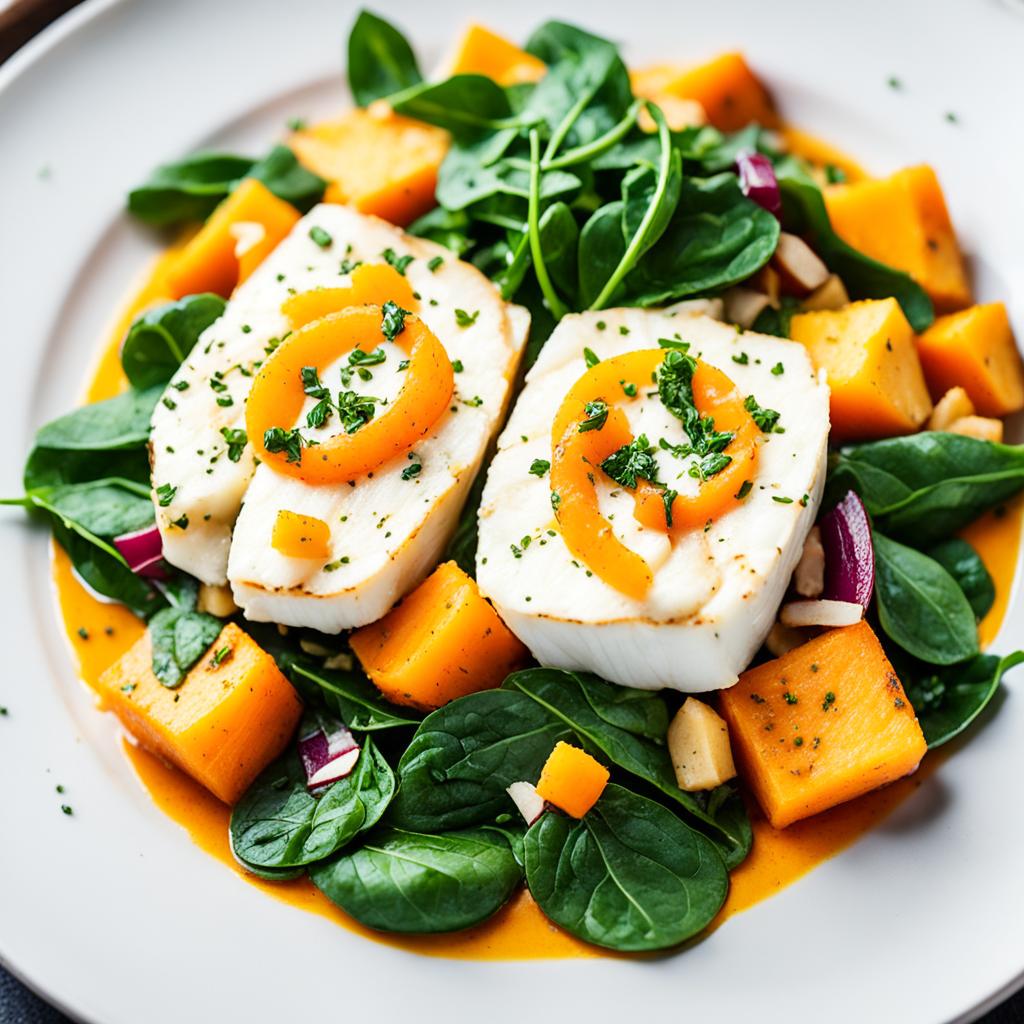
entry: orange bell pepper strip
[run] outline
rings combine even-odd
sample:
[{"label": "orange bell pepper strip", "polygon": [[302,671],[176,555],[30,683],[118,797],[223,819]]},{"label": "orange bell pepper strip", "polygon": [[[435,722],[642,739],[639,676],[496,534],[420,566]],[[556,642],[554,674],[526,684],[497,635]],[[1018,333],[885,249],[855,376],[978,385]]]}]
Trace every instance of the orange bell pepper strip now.
[{"label": "orange bell pepper strip", "polygon": [[[580,431],[586,403],[615,396],[619,401],[636,400],[642,387],[652,380],[665,357],[664,350],[642,350],[604,360],[587,370],[568,392],[554,419],[552,431],[553,454],[550,475],[552,501],[561,536],[572,554],[604,581],[632,599],[642,600],[654,579],[649,563],[615,537],[609,522],[599,511],[595,477],[603,460],[633,439],[626,417],[620,408],[610,408],[602,429]],[[672,503],[671,527],[665,511],[664,489],[641,479],[635,491],[634,517],[645,526],[677,534],[725,514],[738,500],[744,481],[753,479],[761,435],[733,382],[722,371],[699,361],[691,383],[698,413],[714,418],[716,430],[735,432],[727,450],[732,460],[723,470],[701,482],[698,495],[677,495]],[[637,395],[630,398],[624,394],[623,381],[638,384]]]},{"label": "orange bell pepper strip", "polygon": [[275,427],[292,428],[306,401],[302,380],[303,367],[325,368],[356,347],[370,352],[382,342],[382,310],[378,305],[346,308],[308,324],[286,338],[256,375],[246,406],[247,433],[258,457],[275,471],[313,484],[344,483],[377,468],[407,450],[424,437],[449,406],[454,389],[454,370],[443,346],[426,324],[413,314],[406,315],[403,328],[393,342],[409,355],[399,394],[372,419],[351,433],[340,433],[316,445],[300,449],[299,461],[288,461],[288,452],[267,450],[265,433]]},{"label": "orange bell pepper strip", "polygon": [[388,301],[393,301],[406,311],[414,312],[420,308],[410,282],[390,264],[360,264],[351,272],[351,286],[336,288],[320,288],[290,296],[281,306],[281,311],[295,329],[348,307],[369,305],[382,306]]}]

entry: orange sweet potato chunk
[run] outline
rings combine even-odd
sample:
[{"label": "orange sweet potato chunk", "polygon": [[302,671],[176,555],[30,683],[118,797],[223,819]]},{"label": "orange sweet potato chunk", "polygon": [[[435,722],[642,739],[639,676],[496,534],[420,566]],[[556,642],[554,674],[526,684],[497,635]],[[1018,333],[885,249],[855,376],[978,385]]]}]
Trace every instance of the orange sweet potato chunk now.
[{"label": "orange sweet potato chunk", "polygon": [[390,701],[429,711],[467,694],[499,686],[507,675],[526,660],[527,650],[507,628],[487,600],[480,593],[476,582],[451,561],[443,564],[381,620],[353,631],[349,643],[372,681]]},{"label": "orange sweet potato chunk", "polygon": [[936,399],[953,387],[963,387],[977,412],[987,417],[1005,417],[1024,408],[1024,366],[1015,341],[1004,304],[999,302],[975,306],[940,318],[918,338],[917,348],[929,388]]},{"label": "orange sweet potato chunk", "polygon": [[237,285],[243,282],[290,231],[301,217],[298,211],[290,204],[274,195],[258,180],[250,178],[243,181],[214,211],[200,230],[185,246],[166,272],[166,282],[175,297],[210,291],[228,298]]},{"label": "orange sweet potato chunk", "polygon": [[353,109],[339,119],[315,125],[291,135],[289,144],[302,164],[329,182],[324,201],[351,205],[361,212],[378,216],[395,224],[406,225],[433,207],[438,170],[448,149],[449,135],[442,130],[395,114],[386,106],[375,105],[370,109]]},{"label": "orange sweet potato chunk", "polygon": [[[175,690],[164,687],[152,673],[150,636],[147,631],[123,656],[100,677],[98,686],[106,706],[113,711],[141,746],[185,771],[225,803],[232,804],[240,797],[263,768],[284,749],[297,725],[302,706],[290,683],[278,669],[273,659],[234,623],[228,623],[208,652]],[[227,649],[218,660],[212,655]]]},{"label": "orange sweet potato chunk", "polygon": [[904,690],[870,625],[865,622],[829,631],[778,658],[745,672],[736,685],[721,694],[721,707],[744,777],[772,825],[780,829],[914,772],[926,751],[927,744]]},{"label": "orange sweet potato chunk", "polygon": [[537,81],[546,73],[546,66],[542,61],[518,47],[514,43],[478,24],[471,24],[460,39],[447,74],[477,74],[487,76],[504,86],[520,83]]},{"label": "orange sweet potato chunk", "polygon": [[889,178],[832,186],[826,190],[826,204],[833,228],[848,243],[867,255],[910,274],[928,293],[937,309],[944,311],[962,308],[971,302],[971,291],[959,246],[940,185],[933,169],[925,164],[898,171]]},{"label": "orange sweet potato chunk", "polygon": [[742,54],[732,52],[723,54],[704,64],[688,69],[653,68],[637,73],[633,79],[641,85],[640,94],[647,94],[643,91],[657,86],[658,92],[700,103],[710,124],[722,131],[735,131],[754,121],[765,127],[778,127],[780,120],[770,95],[765,87],[750,68]]},{"label": "orange sweet potato chunk", "polygon": [[609,779],[609,771],[584,750],[560,741],[556,745],[543,767],[541,777],[536,787],[537,793],[540,797],[576,818],[582,818],[595,804],[604,790]]},{"label": "orange sweet potato chunk", "polygon": [[826,369],[830,390],[830,414],[833,441],[859,440],[904,434],[917,430],[929,416],[932,407],[910,326],[896,300],[890,298],[852,303],[838,310],[822,310],[795,315],[791,320],[790,337],[807,348],[814,366]]}]

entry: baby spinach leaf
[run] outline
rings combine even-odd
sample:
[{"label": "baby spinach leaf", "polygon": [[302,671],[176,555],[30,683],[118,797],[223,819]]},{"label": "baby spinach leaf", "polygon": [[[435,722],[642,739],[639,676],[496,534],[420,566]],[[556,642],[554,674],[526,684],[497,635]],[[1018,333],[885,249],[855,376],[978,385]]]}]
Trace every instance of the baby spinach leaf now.
[{"label": "baby spinach leaf", "polygon": [[350,89],[358,106],[365,107],[376,100],[386,97],[423,81],[415,56],[408,42],[399,30],[379,17],[365,10],[360,10],[348,39],[348,77]]},{"label": "baby spinach leaf", "polygon": [[149,628],[152,647],[152,666],[154,674],[165,687],[175,688],[183,682],[187,673],[204,655],[219,635],[223,626],[220,620],[208,614],[171,607],[159,611],[150,621]]},{"label": "baby spinach leaf", "polygon": [[459,257],[473,248],[474,242],[470,237],[471,223],[469,216],[465,211],[450,211],[440,205],[418,219],[407,229],[409,233],[435,242],[446,247]]},{"label": "baby spinach leaf", "polygon": [[366,737],[356,765],[350,774],[334,783],[320,796],[309,794],[304,770],[295,749],[278,759],[259,776],[232,811],[230,827],[232,851],[248,867],[274,870],[302,866],[330,857],[361,832],[369,830],[380,818],[394,794],[395,780],[391,769],[370,738]]},{"label": "baby spinach leaf", "polygon": [[775,171],[782,195],[786,229],[804,236],[831,271],[841,277],[853,299],[862,299],[895,297],[914,330],[919,333],[927,328],[934,320],[933,306],[925,291],[909,275],[870,258],[848,245],[833,230],[821,191],[797,159],[790,157],[776,162]]},{"label": "baby spinach leaf", "polygon": [[202,332],[222,315],[226,305],[225,299],[212,294],[199,294],[186,297],[176,302],[157,307],[143,314],[132,323],[122,346],[121,361],[126,376],[134,387],[143,389],[167,384],[194,346]]},{"label": "baby spinach leaf", "polygon": [[621,200],[615,200],[602,206],[592,214],[585,224],[580,234],[578,248],[579,298],[581,306],[588,308],[594,303],[606,283],[610,280],[626,254],[626,241],[622,230],[623,204]]},{"label": "baby spinach leaf", "polygon": [[[630,724],[641,724],[640,734],[621,727],[628,722],[613,693],[619,688],[594,677],[560,670],[539,668],[526,670],[510,675],[503,684],[503,690],[516,690],[527,695],[556,720],[562,722],[590,752],[641,779],[678,804],[707,830],[730,865],[741,862],[749,851],[751,839],[749,824],[745,818],[738,823],[736,808],[730,805],[725,816],[709,813],[708,798],[680,790],[664,742],[664,731],[655,743],[648,737],[654,723],[667,716],[661,698],[652,692],[631,698],[638,705],[646,699],[652,706],[637,723],[636,707]],[[517,777],[533,782],[539,773]],[[718,797],[714,810],[722,809],[724,798]]]},{"label": "baby spinach leaf", "polygon": [[313,665],[306,657],[292,659],[285,670],[304,696],[311,688],[352,730],[369,732],[404,726],[416,726],[420,720],[418,714],[411,709],[402,708],[383,699],[379,692],[358,668],[347,671],[326,669]]},{"label": "baby spinach leaf", "polygon": [[901,681],[915,711],[930,749],[942,745],[960,734],[970,726],[994,697],[1004,674],[1013,667],[1024,662],[1024,651],[1017,651],[1002,657],[989,654],[979,654],[966,662],[940,668],[917,661],[896,662]]},{"label": "baby spinach leaf", "polygon": [[128,198],[128,209],[134,216],[155,227],[164,227],[191,221],[202,221],[252,168],[253,162],[251,158],[215,152],[199,152],[177,162],[158,166],[144,184],[130,192]]},{"label": "baby spinach leaf", "polygon": [[23,474],[23,485],[28,492],[42,488],[90,482],[110,477],[149,487],[149,463],[146,449],[141,446],[134,449],[86,451],[70,451],[59,449],[36,447],[31,450]]},{"label": "baby spinach leaf", "polygon": [[960,435],[941,432],[923,432],[917,434],[846,447],[831,459],[828,489],[829,500],[835,500],[851,488],[858,492],[881,532],[917,545],[927,545],[942,539],[1024,489],[1024,446],[998,444]]},{"label": "baby spinach leaf", "polygon": [[775,217],[742,194],[736,175],[724,173],[710,178],[687,178],[682,181],[679,201],[671,221],[659,240],[625,282],[620,301],[642,306],[658,305],[696,295],[716,291],[743,280],[761,268],[774,254],[779,234],[779,224]]},{"label": "baby spinach leaf", "polygon": [[549,811],[528,830],[525,840],[526,875],[531,893],[547,917],[577,937],[603,947],[625,951],[647,951],[672,947],[699,933],[715,918],[728,892],[728,873],[713,844],[661,805],[611,783],[596,804],[582,819],[576,820]]},{"label": "baby spinach leaf", "polygon": [[147,618],[165,606],[166,602],[157,591],[141,577],[132,572],[114,549],[70,520],[66,521],[54,514],[52,525],[54,537],[69,556],[76,572],[86,585],[102,596],[122,603],[142,618]]},{"label": "baby spinach leaf", "polygon": [[154,227],[166,227],[187,222],[204,220],[223,199],[232,192],[245,177],[254,177],[263,182],[271,192],[305,212],[322,198],[326,182],[300,165],[289,147],[277,144],[262,160],[230,154],[207,152],[194,154],[180,161],[158,166],[145,183],[128,194],[128,209],[133,215]]},{"label": "baby spinach leaf", "polygon": [[23,501],[27,504],[34,504],[66,520],[72,520],[90,533],[103,538],[111,538],[143,529],[154,522],[153,505],[147,487],[130,481],[102,480],[92,482],[46,488],[30,493]]},{"label": "baby spinach leaf", "polygon": [[920,552],[891,540],[873,530],[876,572],[875,593],[881,626],[888,636],[912,655],[930,664],[948,665],[970,658],[978,653],[977,627],[973,610],[956,581],[939,563]]},{"label": "baby spinach leaf", "polygon": [[385,931],[412,933],[447,932],[469,927],[491,917],[508,899],[523,876],[507,841],[499,835],[481,830],[428,835],[395,829],[385,829],[370,835],[359,849],[314,866],[309,873],[313,883],[332,901],[367,927]]},{"label": "baby spinach leaf", "polygon": [[393,96],[390,101],[395,112],[448,130],[456,137],[474,138],[485,130],[499,130],[517,123],[505,91],[491,78],[477,74],[459,74],[439,83],[418,83]]},{"label": "baby spinach leaf", "polygon": [[542,766],[559,739],[572,740],[572,731],[524,693],[505,690],[493,690],[467,695],[426,716],[399,762],[400,789],[389,812],[389,821],[400,827],[425,831],[437,831],[493,822],[499,814],[515,811],[505,788],[513,782],[538,780]]},{"label": "baby spinach leaf", "polygon": [[150,419],[154,408],[163,391],[161,386],[139,391],[130,391],[103,401],[83,406],[48,423],[38,430],[35,441],[36,447],[71,451],[105,451],[115,449],[144,448],[148,440]]},{"label": "baby spinach leaf", "polygon": [[961,538],[952,537],[928,549],[927,554],[945,568],[956,581],[967,598],[974,612],[976,618],[980,621],[991,608],[995,600],[995,587],[992,578],[976,550],[966,541]]},{"label": "baby spinach leaf", "polygon": [[266,156],[254,163],[247,176],[259,180],[277,197],[291,204],[302,213],[307,212],[322,199],[327,182],[303,166],[288,146],[279,144],[274,146]]}]

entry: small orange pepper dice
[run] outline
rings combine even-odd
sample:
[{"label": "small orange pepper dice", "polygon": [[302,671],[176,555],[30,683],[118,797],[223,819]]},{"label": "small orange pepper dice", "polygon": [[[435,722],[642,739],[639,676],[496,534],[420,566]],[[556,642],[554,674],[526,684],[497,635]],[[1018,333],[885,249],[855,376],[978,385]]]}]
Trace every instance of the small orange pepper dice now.
[{"label": "small orange pepper dice", "polygon": [[271,546],[285,557],[324,560],[328,559],[330,552],[330,528],[327,523],[317,518],[285,510],[280,510],[276,519],[272,534]]},{"label": "small orange pepper dice", "polygon": [[538,795],[575,818],[582,818],[595,804],[603,792],[609,779],[609,771],[582,749],[560,741],[556,745],[543,767],[541,777],[536,788]]}]

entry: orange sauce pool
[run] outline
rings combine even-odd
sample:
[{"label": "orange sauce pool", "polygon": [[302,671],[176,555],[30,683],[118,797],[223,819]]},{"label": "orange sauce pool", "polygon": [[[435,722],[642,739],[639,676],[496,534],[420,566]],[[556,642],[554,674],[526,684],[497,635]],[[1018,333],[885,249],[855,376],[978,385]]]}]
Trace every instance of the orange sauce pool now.
[{"label": "orange sauce pool", "polygon": [[[423,955],[488,960],[580,958],[613,955],[579,941],[549,924],[524,888],[500,912],[483,925],[454,934],[411,936],[386,935],[367,929],[327,900],[306,878],[271,884],[245,872],[233,859],[228,844],[229,809],[193,780],[126,740],[123,748],[137,775],[157,806],[187,831],[197,846],[221,861],[238,878],[291,905],[328,918],[361,936]],[[732,875],[728,900],[712,927],[776,893],[855,841],[889,814],[939,766],[941,759],[932,754],[914,776],[781,831],[775,829],[752,807],[754,842],[750,856]],[[145,626],[126,608],[97,601],[78,581],[63,550],[53,544],[52,577],[60,615],[82,679],[92,687],[101,673],[139,637]],[[996,584],[996,601],[978,629],[983,646],[991,642],[1003,621],[1011,594],[1024,517],[1024,495],[978,520],[963,532],[982,557]],[[97,401],[122,391],[126,385],[119,362],[119,344],[134,316],[167,299],[162,277],[177,245],[156,261],[136,293],[115,319],[83,394],[85,401]],[[793,150],[812,159],[844,167],[852,178],[864,176],[858,165],[830,147],[797,130],[787,129],[786,136]]]}]

